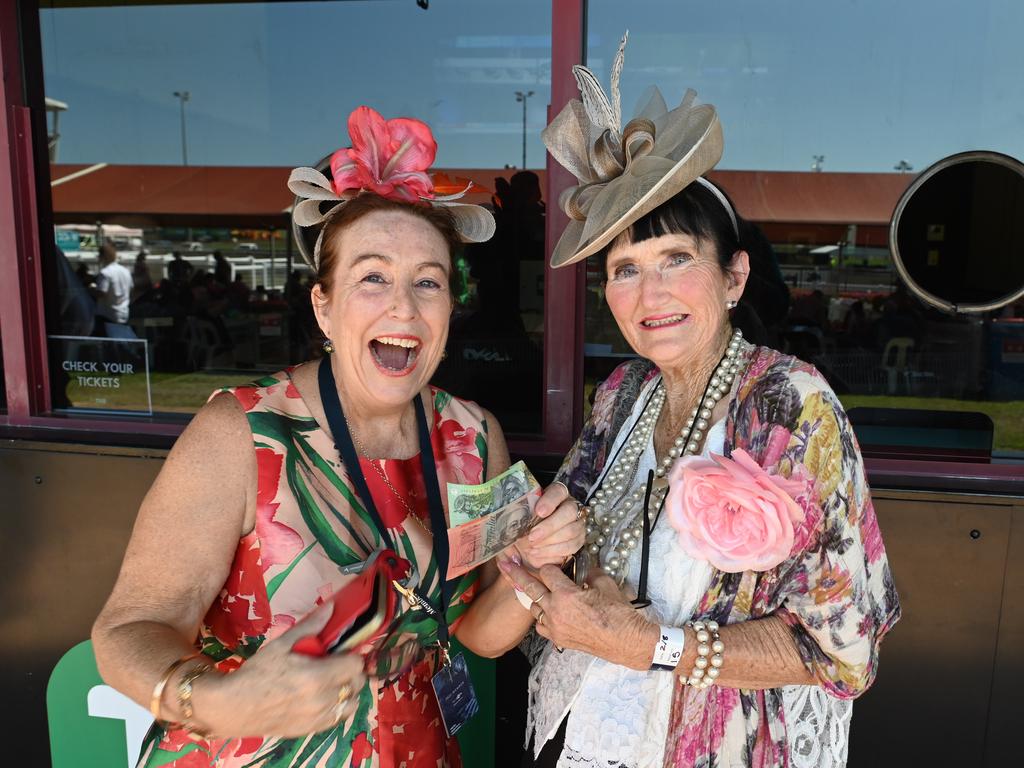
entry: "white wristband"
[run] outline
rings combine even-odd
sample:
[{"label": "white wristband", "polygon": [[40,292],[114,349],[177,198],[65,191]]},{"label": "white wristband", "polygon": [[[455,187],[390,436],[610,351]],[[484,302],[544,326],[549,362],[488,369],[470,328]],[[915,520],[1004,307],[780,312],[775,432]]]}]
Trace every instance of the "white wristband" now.
[{"label": "white wristband", "polygon": [[651,669],[655,670],[674,671],[681,660],[684,648],[685,638],[684,630],[681,628],[661,626],[658,641],[655,646]]},{"label": "white wristband", "polygon": [[527,593],[516,588],[514,590],[517,599],[524,609],[529,611],[534,602]]}]

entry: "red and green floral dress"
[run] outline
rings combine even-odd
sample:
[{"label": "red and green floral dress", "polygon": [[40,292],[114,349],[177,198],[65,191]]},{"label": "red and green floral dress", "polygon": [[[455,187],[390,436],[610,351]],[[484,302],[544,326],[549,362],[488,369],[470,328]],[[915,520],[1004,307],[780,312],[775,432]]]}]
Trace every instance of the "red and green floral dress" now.
[{"label": "red and green floral dress", "polygon": [[[341,568],[361,561],[383,545],[380,537],[360,502],[329,435],[321,429],[290,379],[289,370],[231,390],[244,409],[251,427],[258,468],[256,527],[239,541],[228,579],[204,619],[197,643],[222,672],[234,671],[267,642],[294,625],[351,578],[341,573]],[[428,648],[436,642],[437,623],[419,612],[402,606],[396,630],[389,634],[376,674],[358,694],[358,709],[350,720],[326,731],[295,739],[262,737],[205,740],[154,726],[144,742],[139,768],[331,767],[430,768],[461,765],[457,742],[447,739],[431,684],[438,656]],[[418,455],[408,459],[376,461],[425,526],[408,518],[408,511],[365,459],[362,470],[381,516],[401,555],[414,563],[435,604],[440,598],[437,568],[432,557],[426,492]],[[442,490],[446,482],[483,483],[487,460],[487,425],[480,407],[432,387],[433,405],[432,446]],[[456,583],[449,606],[448,621],[454,628],[475,593],[476,572],[471,572]]]}]

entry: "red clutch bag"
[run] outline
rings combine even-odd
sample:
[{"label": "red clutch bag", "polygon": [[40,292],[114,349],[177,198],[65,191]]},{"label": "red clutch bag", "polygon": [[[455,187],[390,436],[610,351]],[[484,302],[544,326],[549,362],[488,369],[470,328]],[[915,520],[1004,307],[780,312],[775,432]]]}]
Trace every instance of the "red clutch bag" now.
[{"label": "red clutch bag", "polygon": [[411,570],[410,563],[387,548],[372,555],[358,576],[332,595],[330,599],[333,609],[330,619],[318,633],[301,638],[291,647],[293,652],[311,656],[324,656],[331,653],[350,650],[372,641],[390,624],[396,613],[399,594],[392,582],[406,580]]}]

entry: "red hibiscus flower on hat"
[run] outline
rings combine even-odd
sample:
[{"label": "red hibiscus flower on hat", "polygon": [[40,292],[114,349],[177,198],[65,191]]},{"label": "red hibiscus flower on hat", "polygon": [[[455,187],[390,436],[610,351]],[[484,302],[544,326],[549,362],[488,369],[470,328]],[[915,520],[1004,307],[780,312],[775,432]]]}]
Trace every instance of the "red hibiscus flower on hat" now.
[{"label": "red hibiscus flower on hat", "polygon": [[330,160],[334,190],[339,196],[357,190],[367,190],[387,198],[413,202],[434,196],[433,181],[426,172],[434,162],[437,146],[430,128],[423,122],[408,118],[385,119],[370,107],[360,106],[349,115],[348,126],[352,147],[336,151]]}]

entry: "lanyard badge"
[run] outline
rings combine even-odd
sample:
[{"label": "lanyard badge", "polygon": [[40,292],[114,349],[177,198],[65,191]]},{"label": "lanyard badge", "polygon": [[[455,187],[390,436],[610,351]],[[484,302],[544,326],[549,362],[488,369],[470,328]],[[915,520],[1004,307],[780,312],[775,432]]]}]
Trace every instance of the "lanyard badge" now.
[{"label": "lanyard badge", "polygon": [[468,669],[464,655],[459,653],[449,659],[447,645],[441,648],[442,660],[440,668],[431,680],[433,686],[448,738],[455,736],[480,708]]},{"label": "lanyard badge", "polygon": [[[454,735],[480,709],[463,654],[448,657],[449,629],[446,613],[451,597],[452,583],[446,580],[450,555],[447,526],[427,420],[421,397],[414,398],[419,441],[421,468],[426,490],[431,523],[433,552],[440,580],[440,600],[436,606],[417,584],[418,579],[394,580],[391,584],[402,596],[410,608],[423,611],[438,623],[437,634],[441,665],[432,682],[449,737]],[[324,357],[319,364],[318,383],[325,414],[343,463],[362,502],[385,546],[394,549],[394,542],[375,505],[364,475],[346,422],[330,365],[330,357]]]}]

